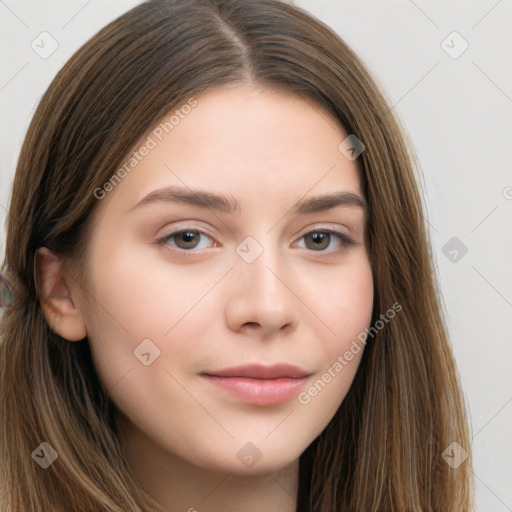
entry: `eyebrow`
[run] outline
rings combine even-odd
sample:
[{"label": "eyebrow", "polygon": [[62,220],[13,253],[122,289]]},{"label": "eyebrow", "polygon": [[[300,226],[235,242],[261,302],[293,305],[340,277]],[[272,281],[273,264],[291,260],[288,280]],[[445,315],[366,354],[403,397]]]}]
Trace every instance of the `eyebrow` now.
[{"label": "eyebrow", "polygon": [[[126,212],[131,211],[144,205],[161,202],[187,204],[227,214],[240,213],[240,204],[232,195],[219,194],[197,189],[186,188],[175,186],[169,186],[150,192]],[[301,199],[292,208],[291,214],[308,214],[326,211],[335,207],[357,207],[366,211],[367,207],[366,200],[354,192],[340,191]]]}]

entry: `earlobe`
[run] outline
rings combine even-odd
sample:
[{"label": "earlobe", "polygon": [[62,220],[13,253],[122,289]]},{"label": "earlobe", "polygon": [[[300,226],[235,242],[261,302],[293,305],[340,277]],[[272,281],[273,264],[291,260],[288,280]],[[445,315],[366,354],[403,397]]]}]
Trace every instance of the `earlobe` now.
[{"label": "earlobe", "polygon": [[62,261],[47,248],[42,247],[36,250],[34,261],[34,272],[36,289],[44,315],[51,329],[64,338],[70,341],[78,341],[84,339],[87,334],[82,314],[77,304],[73,299],[70,286],[72,279],[65,271]]}]

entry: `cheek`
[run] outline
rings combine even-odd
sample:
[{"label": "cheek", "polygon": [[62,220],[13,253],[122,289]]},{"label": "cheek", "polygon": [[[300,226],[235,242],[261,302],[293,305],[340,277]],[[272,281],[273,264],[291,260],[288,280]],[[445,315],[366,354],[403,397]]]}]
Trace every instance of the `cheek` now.
[{"label": "cheek", "polygon": [[[310,288],[311,303],[315,305],[314,311],[328,328],[320,338],[324,341],[324,351],[331,356],[335,353],[349,345],[370,323],[373,309],[373,279],[370,265],[366,258],[361,258],[335,272],[320,277],[323,284],[323,292]],[[319,279],[315,282],[318,286]]]},{"label": "cheek", "polygon": [[93,307],[86,319],[87,330],[95,363],[99,374],[108,387],[115,385],[126,373],[142,366],[135,356],[140,347],[145,347],[158,356],[151,368],[187,366],[187,361],[194,356],[192,344],[182,342],[197,339],[212,321],[211,303],[205,295],[226,272],[225,268],[210,268],[208,273],[196,271],[193,267],[170,265],[164,258],[150,259],[146,250],[137,251],[120,249],[104,258],[99,255],[96,261],[105,261],[102,265],[96,264]]},{"label": "cheek", "polygon": [[350,274],[345,276],[337,291],[337,297],[333,298],[331,302],[332,306],[338,305],[339,306],[330,312],[335,318],[334,320],[335,330],[340,336],[344,337],[343,332],[349,332],[354,335],[356,329],[359,332],[368,326],[371,320],[373,305],[373,281],[371,269],[369,263],[365,263],[357,267]]},{"label": "cheek", "polygon": [[332,417],[348,392],[361,360],[365,346],[358,338],[370,324],[373,310],[373,280],[370,264],[365,260],[360,260],[355,264],[347,267],[331,278],[325,293],[316,294],[317,312],[329,329],[323,329],[323,335],[318,337],[319,345],[317,350],[321,352],[321,367],[304,392],[298,398],[299,403],[306,408],[309,417],[324,418],[318,423],[319,428]]},{"label": "cheek", "polygon": [[136,250],[128,246],[117,249],[115,253],[110,255],[106,264],[101,265],[96,273],[97,293],[106,314],[106,322],[111,325],[114,319],[118,325],[114,328],[121,328],[135,339],[154,336],[160,338],[168,333],[173,327],[194,310],[208,290],[213,287],[218,277],[216,270],[211,268],[207,273],[198,271],[191,266],[187,267],[169,263],[164,257],[155,258],[154,254],[158,249],[151,246]]}]

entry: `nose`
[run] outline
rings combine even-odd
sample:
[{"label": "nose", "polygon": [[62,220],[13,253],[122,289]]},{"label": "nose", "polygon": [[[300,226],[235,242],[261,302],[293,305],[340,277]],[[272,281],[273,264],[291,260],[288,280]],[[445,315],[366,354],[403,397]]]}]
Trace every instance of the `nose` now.
[{"label": "nose", "polygon": [[265,247],[262,254],[254,261],[249,263],[242,258],[237,257],[234,271],[230,273],[230,282],[226,284],[229,288],[229,298],[225,312],[227,324],[231,330],[239,333],[257,331],[264,337],[269,337],[281,331],[291,332],[297,325],[299,316],[297,292],[294,291],[293,273],[285,262],[280,261],[276,251]]}]

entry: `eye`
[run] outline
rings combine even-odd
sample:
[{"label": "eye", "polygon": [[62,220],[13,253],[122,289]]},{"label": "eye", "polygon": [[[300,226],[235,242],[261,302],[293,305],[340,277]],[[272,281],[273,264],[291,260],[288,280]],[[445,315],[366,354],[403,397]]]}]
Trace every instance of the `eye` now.
[{"label": "eye", "polygon": [[189,252],[190,249],[199,249],[208,248],[200,245],[201,237],[203,237],[211,239],[211,237],[205,233],[201,231],[189,229],[185,229],[170,234],[158,240],[158,243],[169,245],[176,250],[180,250]]},{"label": "eye", "polygon": [[305,240],[306,248],[318,252],[333,252],[331,251],[324,250],[329,247],[333,248],[333,243],[337,238],[338,242],[338,248],[340,245],[346,247],[355,245],[353,240],[345,234],[337,231],[324,229],[325,230],[318,230],[307,233],[300,238]]},{"label": "eye", "polygon": [[[177,252],[188,253],[193,253],[192,249],[205,249],[213,246],[208,244],[207,240],[213,240],[211,237],[202,231],[194,229],[182,229],[165,236],[157,240],[157,244],[165,245],[168,248]],[[353,246],[355,243],[350,237],[343,233],[327,229],[322,229],[309,232],[302,236],[300,240],[305,239],[305,246],[299,247],[309,249],[315,252],[334,252],[336,248]]]}]

